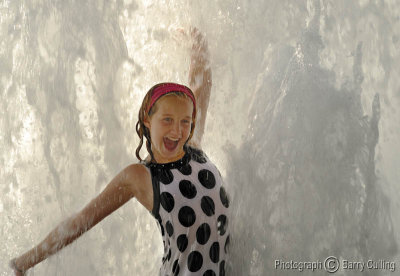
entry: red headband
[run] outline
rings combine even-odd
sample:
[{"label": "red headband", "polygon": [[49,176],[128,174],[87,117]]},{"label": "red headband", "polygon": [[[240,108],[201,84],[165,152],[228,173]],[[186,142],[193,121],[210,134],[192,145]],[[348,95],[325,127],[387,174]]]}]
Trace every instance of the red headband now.
[{"label": "red headband", "polygon": [[169,93],[174,92],[181,92],[185,94],[192,100],[193,104],[193,117],[196,113],[196,103],[195,98],[191,90],[187,87],[186,86],[174,83],[163,83],[158,86],[153,90],[150,103],[148,107],[147,112],[148,113],[157,100],[162,96]]}]

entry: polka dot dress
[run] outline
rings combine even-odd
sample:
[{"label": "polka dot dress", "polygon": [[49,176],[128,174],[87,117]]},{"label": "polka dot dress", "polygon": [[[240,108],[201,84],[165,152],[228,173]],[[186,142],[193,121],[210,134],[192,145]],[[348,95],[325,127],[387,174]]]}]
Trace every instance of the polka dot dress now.
[{"label": "polka dot dress", "polygon": [[223,181],[219,172],[215,166],[202,151],[187,146],[184,158],[174,162],[163,164],[149,163],[145,164],[151,173],[154,197],[154,203],[152,214],[156,219],[162,236],[164,247],[164,254],[160,271],[160,275],[199,275],[208,276],[225,275],[226,256],[229,244],[228,217],[227,212],[229,205],[229,197],[222,185]]}]

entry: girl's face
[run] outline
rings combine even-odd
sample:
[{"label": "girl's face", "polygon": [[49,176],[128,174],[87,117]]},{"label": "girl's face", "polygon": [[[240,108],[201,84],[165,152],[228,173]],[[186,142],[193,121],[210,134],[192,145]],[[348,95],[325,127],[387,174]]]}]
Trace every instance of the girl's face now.
[{"label": "girl's face", "polygon": [[157,163],[166,163],[176,161],[183,157],[184,153],[183,147],[190,134],[191,128],[193,105],[190,99],[178,97],[173,95],[167,95],[162,97],[156,102],[157,110],[150,118],[147,117],[144,121],[144,125],[149,129],[151,138],[151,146],[154,157]]}]

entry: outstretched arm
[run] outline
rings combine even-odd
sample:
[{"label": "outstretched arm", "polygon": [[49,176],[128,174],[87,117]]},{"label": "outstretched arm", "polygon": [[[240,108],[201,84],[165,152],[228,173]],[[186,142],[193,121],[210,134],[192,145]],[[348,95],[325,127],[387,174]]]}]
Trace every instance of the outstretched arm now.
[{"label": "outstretched arm", "polygon": [[209,53],[206,39],[195,27],[191,31],[191,35],[193,40],[193,44],[191,50],[191,61],[189,73],[189,84],[195,96],[197,104],[197,117],[195,131],[192,140],[193,145],[199,148],[201,147],[201,142],[204,132],[206,118],[209,102],[212,84],[212,73],[209,64]]},{"label": "outstretched arm", "polygon": [[40,244],[14,260],[14,266],[20,270],[25,271],[44,260],[72,242],[94,226],[99,222],[135,196],[138,185],[140,181],[140,168],[136,165],[131,165],[123,170],[108,184],[104,190],[83,209],[78,213],[70,217],[61,223],[53,230],[49,234]]}]

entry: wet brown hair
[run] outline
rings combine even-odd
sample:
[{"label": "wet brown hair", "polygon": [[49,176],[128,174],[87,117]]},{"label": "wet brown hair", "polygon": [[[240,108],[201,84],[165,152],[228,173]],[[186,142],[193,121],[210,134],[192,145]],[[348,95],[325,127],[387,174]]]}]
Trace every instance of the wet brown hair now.
[{"label": "wet brown hair", "polygon": [[[151,108],[147,115],[146,112],[151,101],[152,91],[159,86],[165,83],[160,83],[153,86],[146,94],[144,98],[141,106],[139,110],[138,119],[136,126],[136,131],[140,139],[139,145],[136,150],[136,156],[140,161],[144,161],[140,156],[140,151],[143,145],[143,138],[146,137],[146,148],[151,157],[151,162],[155,162],[155,158],[151,149],[151,138],[149,129],[144,125],[144,119],[146,118],[146,114],[149,118],[156,113],[159,99],[165,96],[172,95],[183,98],[191,99],[187,95],[182,92],[171,92],[161,96]],[[185,147],[192,137],[194,132],[196,119],[196,115],[195,112],[192,116],[191,130],[188,138],[183,147]],[[193,93],[193,92],[189,89]]]}]

